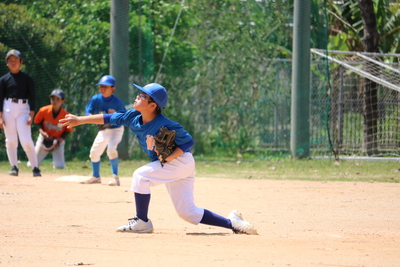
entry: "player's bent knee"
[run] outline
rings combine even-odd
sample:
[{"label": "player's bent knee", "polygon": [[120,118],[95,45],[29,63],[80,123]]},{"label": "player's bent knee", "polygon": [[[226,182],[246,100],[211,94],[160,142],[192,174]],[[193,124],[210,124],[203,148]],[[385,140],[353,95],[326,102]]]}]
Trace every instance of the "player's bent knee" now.
[{"label": "player's bent knee", "polygon": [[139,175],[134,175],[132,180],[131,191],[142,194],[149,194],[151,193],[150,186],[150,181]]},{"label": "player's bent knee", "polygon": [[21,145],[23,148],[25,152],[27,152],[35,150],[35,145],[34,147],[33,142],[29,141],[21,141]]},{"label": "player's bent knee", "polygon": [[90,153],[89,157],[92,162],[99,162],[101,158],[100,157],[100,156],[95,155],[91,153]]},{"label": "player's bent knee", "polygon": [[107,154],[109,158],[109,159],[113,159],[118,158],[118,154],[117,150],[109,150],[108,149]]},{"label": "player's bent knee", "polygon": [[192,206],[190,207],[185,208],[182,210],[177,211],[177,213],[179,217],[189,223],[197,225],[201,219],[201,216],[197,211],[198,208],[196,206]]},{"label": "player's bent knee", "polygon": [[65,167],[65,165],[57,164],[55,164],[53,165],[54,169],[64,169]]},{"label": "player's bent knee", "polygon": [[18,147],[18,142],[11,141],[7,140],[9,141],[6,141],[6,147],[10,149],[13,149]]},{"label": "player's bent knee", "polygon": [[149,168],[146,164],[145,166],[140,167],[134,171],[133,175],[133,179],[142,179],[143,177],[147,177],[150,172],[154,171],[150,166]]}]

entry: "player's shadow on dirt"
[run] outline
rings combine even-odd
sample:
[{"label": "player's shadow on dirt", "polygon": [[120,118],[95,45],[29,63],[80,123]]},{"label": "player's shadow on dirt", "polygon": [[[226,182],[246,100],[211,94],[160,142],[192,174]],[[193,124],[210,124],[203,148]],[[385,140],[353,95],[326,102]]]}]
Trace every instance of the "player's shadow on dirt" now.
[{"label": "player's shadow on dirt", "polygon": [[186,233],[186,235],[201,236],[228,236],[231,234],[227,233]]}]

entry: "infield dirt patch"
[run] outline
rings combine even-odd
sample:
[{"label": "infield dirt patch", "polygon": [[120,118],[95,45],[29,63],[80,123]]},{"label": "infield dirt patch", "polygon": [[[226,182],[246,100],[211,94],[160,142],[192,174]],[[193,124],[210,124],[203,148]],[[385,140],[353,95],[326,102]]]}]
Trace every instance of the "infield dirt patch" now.
[{"label": "infield dirt patch", "polygon": [[[258,236],[234,235],[230,230],[206,225],[192,225],[177,217],[164,185],[153,188],[149,214],[155,229],[153,234],[116,233],[116,228],[126,223],[135,213],[133,194],[130,190],[130,177],[121,177],[121,187],[112,187],[101,185],[82,185],[76,182],[56,181],[58,176],[43,174],[43,177],[32,177],[31,173],[21,173],[17,178],[0,173],[0,207],[1,215],[0,238],[0,266],[71,266],[78,265],[101,266],[400,266],[400,184],[378,183],[283,181],[246,179],[240,180],[197,178],[195,189],[197,205],[225,216],[233,209],[238,209],[248,221],[258,228]],[[103,178],[103,185],[109,181]]]}]

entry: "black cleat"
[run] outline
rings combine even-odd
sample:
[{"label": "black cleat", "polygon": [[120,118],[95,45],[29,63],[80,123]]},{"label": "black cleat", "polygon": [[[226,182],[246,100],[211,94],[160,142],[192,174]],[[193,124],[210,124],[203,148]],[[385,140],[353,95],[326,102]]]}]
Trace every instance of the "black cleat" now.
[{"label": "black cleat", "polygon": [[36,166],[33,170],[33,177],[41,177],[42,176],[40,171]]},{"label": "black cleat", "polygon": [[18,176],[19,169],[15,166],[13,166],[11,170],[8,174],[14,176]]}]

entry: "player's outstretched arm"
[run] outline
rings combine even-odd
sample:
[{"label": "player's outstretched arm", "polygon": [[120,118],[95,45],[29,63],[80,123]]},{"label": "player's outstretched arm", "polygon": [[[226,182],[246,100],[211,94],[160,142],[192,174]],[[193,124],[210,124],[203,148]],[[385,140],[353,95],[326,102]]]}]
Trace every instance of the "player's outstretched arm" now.
[{"label": "player's outstretched arm", "polygon": [[99,114],[86,116],[78,116],[71,114],[67,114],[65,118],[59,120],[62,124],[62,126],[66,126],[69,128],[84,124],[104,124],[104,121],[103,114]]}]

